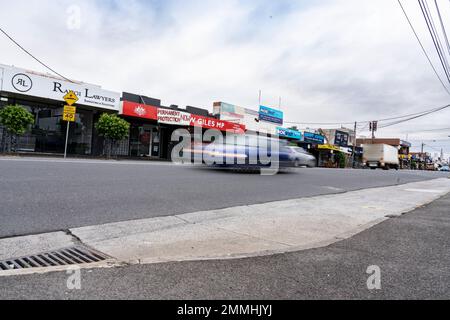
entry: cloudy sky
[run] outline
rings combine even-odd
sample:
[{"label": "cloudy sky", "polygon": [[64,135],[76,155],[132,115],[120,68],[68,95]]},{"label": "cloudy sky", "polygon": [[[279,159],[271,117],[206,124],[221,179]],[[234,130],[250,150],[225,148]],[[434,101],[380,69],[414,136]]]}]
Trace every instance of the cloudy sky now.
[{"label": "cloudy sky", "polygon": [[[396,0],[216,0],[189,1],[161,0],[68,0],[0,0],[0,25],[25,47],[66,77],[100,85],[107,89],[137,93],[161,99],[163,104],[191,105],[211,109],[214,101],[223,101],[257,110],[259,90],[263,93],[263,105],[278,106],[280,96],[287,121],[306,123],[313,122],[348,122],[380,119],[414,113],[448,104],[450,99],[435,76],[412,33]],[[450,158],[450,130],[439,132],[418,132],[435,128],[450,128],[450,110],[379,131],[378,136],[408,138],[418,147],[423,139],[427,145],[426,150],[433,154],[443,147]],[[4,36],[0,34],[0,63],[46,72],[43,67],[19,50]],[[436,67],[439,63],[417,1],[403,0],[406,9]],[[440,7],[445,20],[450,21],[450,3],[446,0],[440,0]]]}]

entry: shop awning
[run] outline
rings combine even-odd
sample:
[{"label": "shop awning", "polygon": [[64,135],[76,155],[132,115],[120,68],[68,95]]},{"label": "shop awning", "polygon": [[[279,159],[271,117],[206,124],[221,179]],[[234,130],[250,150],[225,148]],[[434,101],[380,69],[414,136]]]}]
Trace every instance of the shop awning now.
[{"label": "shop awning", "polygon": [[412,159],[412,155],[405,155],[401,154],[400,156],[399,154],[399,158],[402,160],[410,160]]},{"label": "shop awning", "polygon": [[228,121],[224,121],[214,118],[193,114],[179,110],[157,107],[123,100],[122,105],[121,115],[155,121],[159,123],[183,127],[200,127],[206,129],[213,129],[225,132],[230,132],[242,134],[246,131],[245,125]]},{"label": "shop awning", "polygon": [[326,144],[328,145],[318,145],[318,149],[323,150],[329,150],[334,151],[341,152],[341,151],[340,147],[334,146],[335,145],[330,145]]}]

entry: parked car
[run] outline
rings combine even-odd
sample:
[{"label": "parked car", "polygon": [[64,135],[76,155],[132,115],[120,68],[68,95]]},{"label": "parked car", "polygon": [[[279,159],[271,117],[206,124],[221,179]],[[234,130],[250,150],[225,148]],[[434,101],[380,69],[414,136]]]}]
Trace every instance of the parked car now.
[{"label": "parked car", "polygon": [[449,166],[443,166],[438,170],[444,172],[449,172],[450,170]]},{"label": "parked car", "polygon": [[288,146],[289,147],[284,147],[284,151],[288,153],[288,155],[290,162],[291,166],[296,167],[307,166],[305,167],[311,168],[316,167],[316,158],[311,154],[304,149],[300,147]]}]

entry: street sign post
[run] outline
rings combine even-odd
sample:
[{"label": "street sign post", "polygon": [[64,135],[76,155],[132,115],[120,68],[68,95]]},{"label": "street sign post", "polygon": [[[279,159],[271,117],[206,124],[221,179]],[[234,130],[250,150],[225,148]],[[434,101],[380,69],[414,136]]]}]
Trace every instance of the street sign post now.
[{"label": "street sign post", "polygon": [[69,133],[70,125],[71,122],[75,122],[76,114],[76,107],[72,106],[79,100],[77,96],[73,91],[69,91],[63,98],[68,105],[64,106],[63,117],[63,121],[67,121],[67,127],[65,144],[64,159],[68,158],[67,157],[67,150]]}]

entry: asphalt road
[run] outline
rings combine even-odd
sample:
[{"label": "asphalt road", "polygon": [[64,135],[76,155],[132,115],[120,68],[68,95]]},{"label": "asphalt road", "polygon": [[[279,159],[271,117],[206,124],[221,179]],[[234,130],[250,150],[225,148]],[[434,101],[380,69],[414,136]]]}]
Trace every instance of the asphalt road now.
[{"label": "asphalt road", "polygon": [[22,235],[35,234],[91,225],[145,218],[158,217],[207,210],[334,193],[367,188],[400,184],[448,176],[448,174],[416,171],[389,171],[317,169],[300,169],[294,172],[281,174],[274,176],[263,176],[256,174],[246,174],[215,170],[202,170],[197,168],[173,165],[169,163],[87,161],[83,160],[71,161],[37,159],[16,159],[0,158],[0,238]]},{"label": "asphalt road", "polygon": [[[0,299],[195,299],[254,299],[259,300],[276,299],[450,299],[450,195],[398,218],[388,220],[349,239],[324,248],[271,256],[236,260],[188,262],[133,266],[109,269],[81,270],[81,290],[67,290],[68,275],[64,272],[0,278]],[[369,290],[366,284],[369,276],[366,272],[369,266],[379,266],[381,273],[381,290]]]}]

